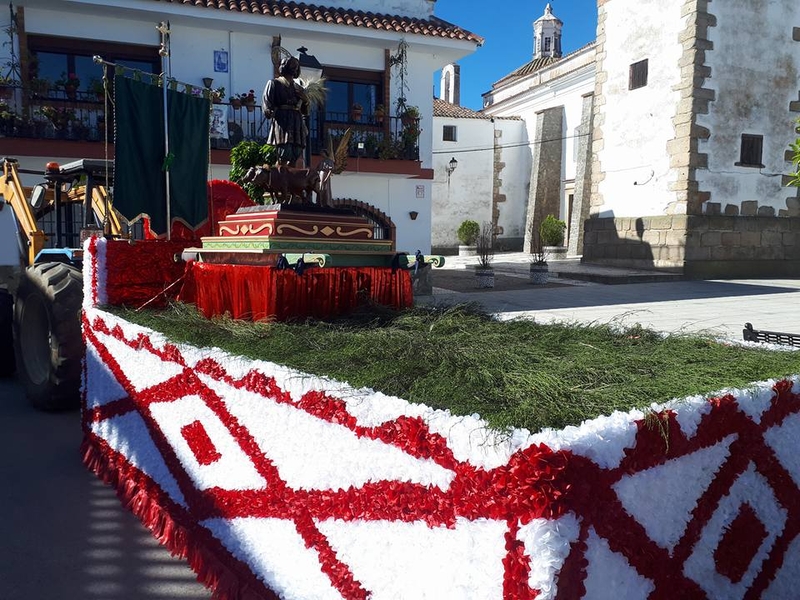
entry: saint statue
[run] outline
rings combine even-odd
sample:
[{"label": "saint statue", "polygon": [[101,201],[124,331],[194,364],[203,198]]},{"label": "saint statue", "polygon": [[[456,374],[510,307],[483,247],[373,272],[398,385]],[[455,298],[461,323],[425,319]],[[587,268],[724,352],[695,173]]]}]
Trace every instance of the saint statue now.
[{"label": "saint statue", "polygon": [[308,132],[305,118],[309,113],[309,101],[304,90],[296,80],[300,74],[300,63],[296,57],[285,57],[280,63],[279,76],[267,82],[262,97],[262,106],[265,115],[271,122],[267,143],[276,147],[278,152],[278,160],[280,164],[293,167],[307,145]]}]

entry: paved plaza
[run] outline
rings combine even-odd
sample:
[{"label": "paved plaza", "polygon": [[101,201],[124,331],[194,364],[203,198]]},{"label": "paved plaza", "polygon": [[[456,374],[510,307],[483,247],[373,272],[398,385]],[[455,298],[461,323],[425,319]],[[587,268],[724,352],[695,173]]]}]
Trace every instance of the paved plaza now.
[{"label": "paved plaza", "polygon": [[[432,271],[433,295],[417,297],[417,304],[447,304],[476,301],[491,313],[499,313],[503,319],[518,318],[532,319],[543,323],[558,321],[589,323],[616,323],[622,325],[640,324],[645,327],[668,333],[700,333],[731,340],[741,340],[745,323],[752,323],[755,329],[800,333],[800,279],[678,280],[667,278],[661,282],[603,284],[577,279],[583,277],[629,282],[637,276],[651,280],[653,272],[586,266],[574,261],[550,261],[550,270],[558,272],[558,276],[550,279],[555,284],[543,288],[527,282],[529,261],[524,253],[496,254],[493,264],[498,279],[505,279],[496,291],[480,291],[475,288],[470,270],[477,260],[473,257],[446,257],[444,269]],[[437,287],[437,272],[446,273],[449,280],[455,275],[464,275],[462,284],[448,288]],[[518,285],[508,285],[508,277],[517,280]]]}]

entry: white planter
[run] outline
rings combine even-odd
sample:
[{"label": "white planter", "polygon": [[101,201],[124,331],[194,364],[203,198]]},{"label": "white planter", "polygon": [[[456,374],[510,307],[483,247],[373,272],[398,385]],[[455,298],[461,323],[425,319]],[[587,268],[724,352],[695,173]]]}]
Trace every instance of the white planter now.
[{"label": "white planter", "polygon": [[458,245],[458,255],[463,257],[464,256],[477,256],[477,247],[474,245],[469,246],[465,245]]},{"label": "white planter", "polygon": [[566,258],[567,250],[567,246],[544,246],[543,249],[545,256],[548,260],[557,260]]},{"label": "white planter", "polygon": [[530,283],[537,285],[543,285],[547,284],[549,277],[549,269],[547,264],[531,264],[530,266],[529,277]]},{"label": "white planter", "polygon": [[491,268],[484,268],[476,267],[475,271],[476,287],[481,288],[494,288],[494,270]]}]

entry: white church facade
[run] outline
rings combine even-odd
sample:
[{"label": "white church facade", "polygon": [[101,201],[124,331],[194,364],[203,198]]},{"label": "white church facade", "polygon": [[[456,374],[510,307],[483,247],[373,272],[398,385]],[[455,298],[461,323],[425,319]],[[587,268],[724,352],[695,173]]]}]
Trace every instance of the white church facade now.
[{"label": "white church facade", "polygon": [[[497,81],[485,96],[483,114],[495,120],[521,118],[524,150],[512,170],[492,165],[492,196],[473,197],[468,186],[463,196],[473,198],[472,212],[492,215],[500,243],[517,239],[549,213],[569,223],[568,252],[586,262],[675,270],[692,277],[777,275],[800,275],[800,197],[797,189],[785,187],[791,165],[787,147],[795,136],[793,122],[800,114],[800,4],[792,0],[773,0],[765,5],[717,3],[706,0],[687,0],[666,4],[657,0],[599,0],[597,41],[564,57],[560,56],[561,22],[548,6],[534,25],[534,55],[529,63]],[[434,131],[434,167],[438,180],[437,155],[440,148]],[[508,148],[492,131],[489,145]],[[435,196],[433,222],[437,220]]]}]

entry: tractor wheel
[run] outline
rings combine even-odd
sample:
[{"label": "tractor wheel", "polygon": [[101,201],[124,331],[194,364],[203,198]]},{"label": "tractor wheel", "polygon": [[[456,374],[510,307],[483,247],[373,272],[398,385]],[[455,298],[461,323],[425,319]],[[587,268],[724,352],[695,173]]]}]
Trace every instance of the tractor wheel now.
[{"label": "tractor wheel", "polygon": [[67,264],[54,262],[35,265],[26,269],[20,282],[14,307],[14,337],[17,371],[31,405],[40,410],[51,411],[73,408],[79,406],[80,394],[81,366],[83,351],[80,317],[82,301],[82,272]]},{"label": "tractor wheel", "polygon": [[0,289],[0,377],[8,377],[12,375],[15,369],[12,337],[13,303],[13,299],[10,293],[4,289]]}]

